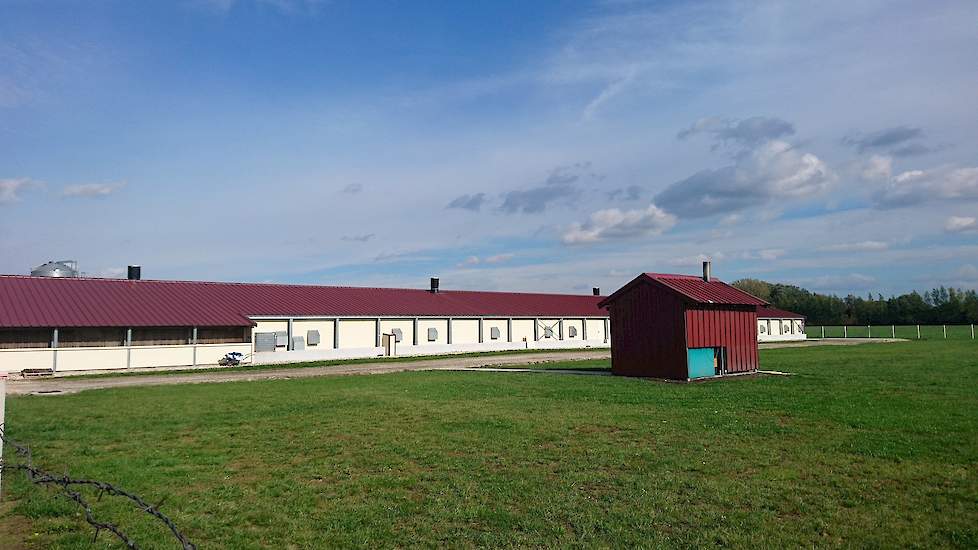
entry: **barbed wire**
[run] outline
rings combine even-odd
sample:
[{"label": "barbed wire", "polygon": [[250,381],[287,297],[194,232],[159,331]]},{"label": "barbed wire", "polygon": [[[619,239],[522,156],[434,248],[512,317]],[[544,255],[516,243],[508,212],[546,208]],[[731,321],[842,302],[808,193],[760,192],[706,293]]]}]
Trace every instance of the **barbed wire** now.
[{"label": "barbed wire", "polygon": [[182,533],[171,519],[159,510],[162,502],[154,506],[135,494],[108,483],[96,480],[71,478],[68,474],[56,475],[36,467],[33,463],[30,448],[7,437],[5,427],[0,423],[0,441],[11,447],[16,455],[24,458],[24,462],[12,463],[0,458],[0,472],[11,470],[24,472],[28,480],[37,485],[58,487],[65,496],[83,509],[86,522],[96,530],[92,542],[94,543],[102,531],[113,533],[128,549],[139,550],[138,544],[115,524],[98,520],[89,504],[79,491],[74,490],[73,487],[90,487],[99,490],[97,501],[101,501],[103,495],[117,496],[131,501],[137,508],[162,522],[181,545],[184,550],[196,550],[196,546]]}]

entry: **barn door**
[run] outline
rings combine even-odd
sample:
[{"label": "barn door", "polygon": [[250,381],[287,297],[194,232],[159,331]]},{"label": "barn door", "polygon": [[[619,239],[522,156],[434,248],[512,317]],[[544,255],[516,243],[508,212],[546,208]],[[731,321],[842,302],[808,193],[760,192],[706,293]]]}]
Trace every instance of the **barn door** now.
[{"label": "barn door", "polygon": [[687,352],[688,354],[688,378],[693,379],[711,377],[716,375],[714,360],[715,354],[714,348],[689,348]]},{"label": "barn door", "polygon": [[688,378],[693,379],[717,376],[724,374],[726,371],[726,352],[725,348],[719,347],[711,347],[707,348],[688,348],[687,352],[688,356]]}]

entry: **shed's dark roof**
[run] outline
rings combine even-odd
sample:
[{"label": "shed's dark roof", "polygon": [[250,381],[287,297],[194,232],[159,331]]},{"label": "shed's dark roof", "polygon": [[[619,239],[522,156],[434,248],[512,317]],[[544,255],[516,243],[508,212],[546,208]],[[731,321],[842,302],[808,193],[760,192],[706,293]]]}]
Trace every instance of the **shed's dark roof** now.
[{"label": "shed's dark roof", "polygon": [[805,319],[805,316],[800,314],[772,307],[758,307],[757,312],[758,318],[780,318],[785,319],[789,318],[796,319]]},{"label": "shed's dark roof", "polygon": [[444,290],[438,293],[413,289],[178,281],[0,276],[0,327],[97,327],[202,326],[251,326],[250,316],[404,316],[607,317],[607,312],[597,306],[602,296]]},{"label": "shed's dark roof", "polygon": [[603,307],[617,298],[622,291],[639,282],[646,281],[657,283],[676,293],[688,301],[704,305],[735,305],[758,306],[766,305],[766,302],[748,293],[734,287],[715,278],[711,278],[709,282],[698,276],[688,275],[653,273],[643,273],[626,285],[601,302],[599,306]]}]

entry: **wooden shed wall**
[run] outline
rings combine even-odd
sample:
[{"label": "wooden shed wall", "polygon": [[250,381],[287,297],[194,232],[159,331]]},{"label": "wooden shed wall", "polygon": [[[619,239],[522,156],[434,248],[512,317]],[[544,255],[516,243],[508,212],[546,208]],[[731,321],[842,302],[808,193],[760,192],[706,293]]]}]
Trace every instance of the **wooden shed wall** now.
[{"label": "wooden shed wall", "polygon": [[756,312],[750,307],[726,306],[689,306],[685,314],[686,340],[689,348],[712,347],[727,347],[727,372],[732,373],[748,372],[757,370],[758,366],[757,335],[756,328],[757,319]]},{"label": "wooden shed wall", "polygon": [[649,283],[641,283],[635,285],[608,306],[611,321],[612,369],[616,375],[641,376],[677,379],[687,379],[687,366],[683,302],[671,292]]}]

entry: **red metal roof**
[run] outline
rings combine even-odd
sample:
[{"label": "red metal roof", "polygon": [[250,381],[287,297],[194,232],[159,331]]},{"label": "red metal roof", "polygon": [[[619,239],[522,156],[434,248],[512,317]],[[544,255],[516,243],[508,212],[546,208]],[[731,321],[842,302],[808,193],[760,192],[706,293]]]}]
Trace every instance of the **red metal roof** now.
[{"label": "red metal roof", "polygon": [[805,319],[805,316],[800,314],[772,307],[758,307],[757,312],[758,318],[782,318]]},{"label": "red metal roof", "polygon": [[766,302],[752,295],[712,277],[708,283],[700,276],[668,274],[644,273],[646,277],[663,284],[677,292],[696,302],[703,304],[750,305],[766,305]]},{"label": "red metal roof", "polygon": [[685,299],[699,304],[738,305],[758,306],[766,305],[766,302],[748,293],[734,287],[715,278],[711,278],[709,282],[704,281],[701,277],[692,275],[667,274],[655,273],[643,273],[608,297],[599,305],[603,307],[617,298],[622,291],[641,281],[649,281],[660,284],[676,293]]},{"label": "red metal roof", "polygon": [[608,313],[597,306],[602,296],[466,291],[443,291],[436,293],[418,289],[375,288],[208,282],[0,276],[0,327],[97,327],[202,326],[251,326],[250,316],[407,316],[606,317]]}]

